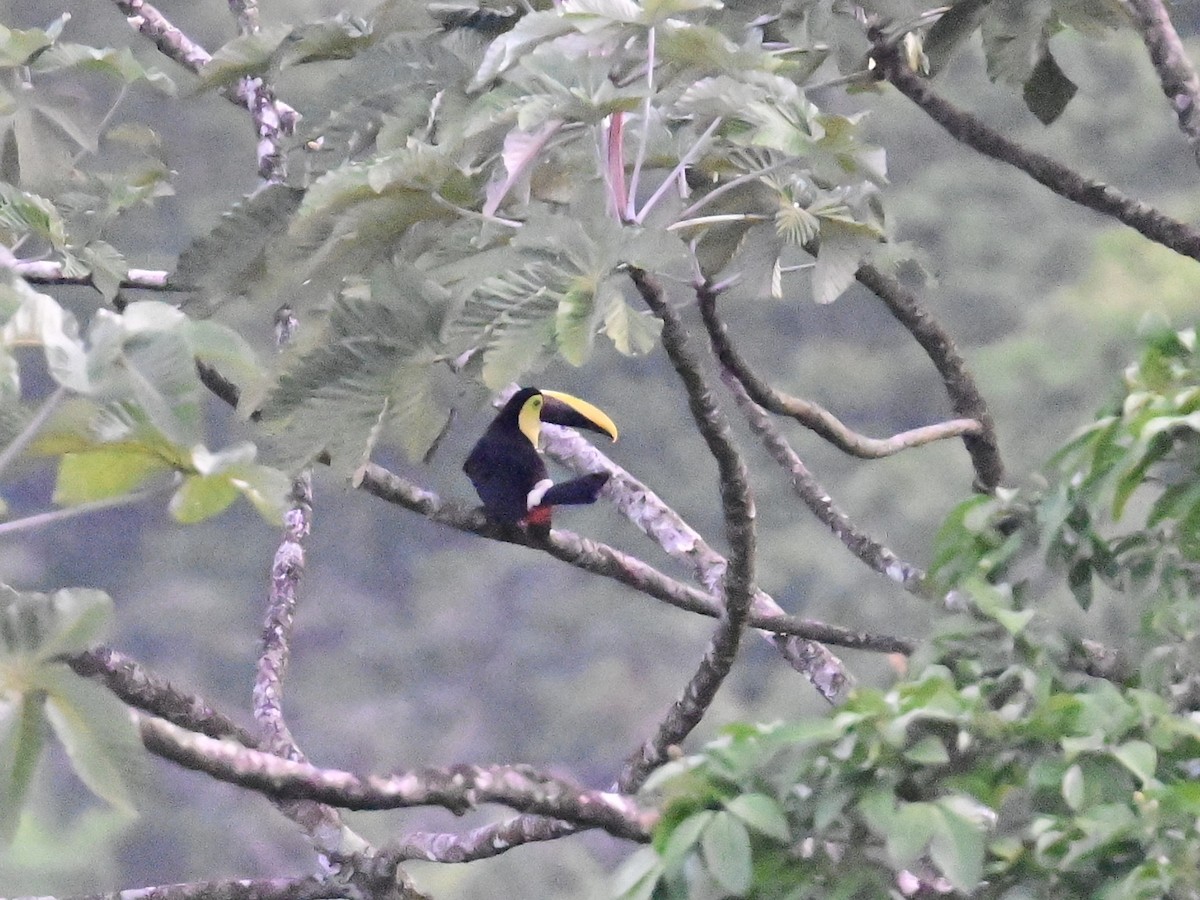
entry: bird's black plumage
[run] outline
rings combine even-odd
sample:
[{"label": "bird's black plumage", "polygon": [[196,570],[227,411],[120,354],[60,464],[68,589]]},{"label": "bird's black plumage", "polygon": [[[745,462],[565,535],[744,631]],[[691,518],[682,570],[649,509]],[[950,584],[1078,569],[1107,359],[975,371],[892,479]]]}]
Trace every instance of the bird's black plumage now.
[{"label": "bird's black plumage", "polygon": [[[615,436],[615,428],[609,419],[593,407],[566,395],[540,391],[535,388],[522,388],[511,397],[472,449],[463,467],[481,500],[488,519],[497,523],[526,525],[549,530],[550,506],[593,503],[608,478],[608,473],[594,473],[551,486],[543,485],[543,495],[531,504],[530,493],[549,477],[547,468],[534,442],[537,431],[534,421],[581,427]],[[523,426],[522,412],[528,419]]]}]

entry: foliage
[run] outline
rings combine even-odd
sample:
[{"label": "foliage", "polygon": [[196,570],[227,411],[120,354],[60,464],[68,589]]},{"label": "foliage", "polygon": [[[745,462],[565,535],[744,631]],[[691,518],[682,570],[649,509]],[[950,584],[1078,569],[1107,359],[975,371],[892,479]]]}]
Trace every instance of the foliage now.
[{"label": "foliage", "polygon": [[[896,885],[945,882],[948,889],[980,897],[1079,896],[1114,898],[1189,896],[1198,889],[1195,864],[1200,845],[1193,826],[1200,805],[1195,778],[1200,742],[1195,676],[1197,507],[1196,405],[1200,381],[1195,331],[1154,331],[1142,360],[1126,370],[1123,397],[1054,457],[1048,488],[969,500],[950,515],[940,534],[933,578],[960,612],[942,621],[931,643],[907,676],[888,690],[864,689],[829,716],[787,724],[732,727],[700,753],[665,765],[647,786],[666,806],[653,846],[629,860],[621,877],[624,898],[883,896]],[[1142,633],[1114,648],[1072,644],[1038,608],[1051,574],[1064,581],[1085,609],[1092,600],[1092,577],[1099,577],[1142,609]],[[1105,665],[1115,653],[1143,657],[1142,645],[1151,648],[1135,676]],[[1120,518],[1137,494],[1137,525],[1112,536],[1100,525]]]},{"label": "foliage", "polygon": [[10,841],[21,819],[20,813],[45,742],[47,727],[64,747],[77,775],[92,792],[127,813],[134,809],[130,778],[144,758],[130,715],[122,703],[105,689],[72,673],[62,657],[86,649],[100,638],[112,615],[112,601],[101,592],[90,589],[64,589],[51,595],[19,592],[5,585],[0,588],[0,814],[0,840]]},{"label": "foliage", "polygon": [[[713,0],[567,0],[500,9],[388,0],[367,10],[249,29],[214,52],[179,104],[236,99],[253,114],[263,184],[180,241],[150,245],[175,260],[169,274],[148,279],[130,220],[150,212],[166,221],[177,175],[157,121],[140,113],[174,92],[173,82],[130,50],[65,42],[68,15],[42,28],[0,30],[0,473],[54,461],[53,502],[76,512],[135,502],[165,488],[175,523],[194,525],[245,499],[271,524],[283,520],[294,473],[321,462],[341,484],[359,485],[368,464],[400,452],[429,462],[461,410],[479,413],[487,396],[550,365],[579,368],[638,412],[646,448],[674,476],[700,469],[666,424],[683,405],[666,390],[630,390],[634,359],[657,351],[664,322],[646,311],[628,276],[635,267],[669,288],[702,285],[724,298],[735,287],[754,302],[726,316],[736,329],[770,341],[768,379],[786,381],[797,329],[784,317],[827,315],[860,341],[841,370],[830,345],[813,338],[825,382],[855,383],[863,359],[878,355],[882,391],[854,402],[884,409],[882,427],[925,425],[926,405],[907,405],[905,362],[865,319],[852,291],[865,263],[900,274],[918,268],[895,233],[886,154],[840,86],[870,105],[880,92],[871,42],[898,43],[914,71],[952,73],[950,59],[980,33],[987,77],[1014,88],[1040,123],[1059,121],[1080,90],[1057,35],[1102,36],[1128,22],[1117,2],[965,0],[932,9],[908,0],[718,3]],[[650,844],[626,862],[617,889],[624,898],[843,897],[936,891],[985,896],[1187,897],[1197,893],[1200,743],[1196,579],[1200,542],[1200,364],[1194,331],[1156,332],[1115,405],[1059,452],[1040,488],[997,489],[955,508],[939,534],[924,591],[945,598],[931,636],[889,688],[862,687],[831,714],[774,725],[727,725],[720,739],[659,769],[640,796],[662,814]],[[442,724],[460,718],[466,688],[431,662],[444,645],[457,658],[500,643],[522,669],[505,629],[527,616],[573,680],[486,676],[516,710],[535,694],[576,695],[555,726],[523,719],[511,729],[587,744],[587,712],[644,698],[581,696],[620,680],[656,689],[671,638],[605,610],[603,623],[581,618],[576,587],[447,541],[426,572],[374,522],[346,531],[358,557],[431,583],[423,598],[401,597],[416,627],[394,628],[394,570],[360,592],[378,604],[362,644],[329,668],[406,664],[426,679],[403,693],[373,671],[385,694]],[[125,706],[63,661],[98,641],[112,604],[93,588],[42,594],[2,588],[0,612],[0,839],[11,840],[50,732],[90,791],[126,812],[140,749]],[[1133,675],[1090,642],[1063,638],[1049,609],[1060,580],[1085,612],[1110,591],[1139,610],[1141,629],[1114,650],[1139,663]],[[240,672],[226,590],[207,608],[190,597],[142,625],[177,653],[184,614],[204,622],[212,647],[191,649],[214,670]],[[387,727],[368,700],[360,728],[342,728],[349,704],[339,696],[326,709],[338,723],[334,752],[362,760]],[[769,517],[785,577],[811,581],[809,542]],[[255,550],[239,534],[196,548],[170,575],[185,585],[216,558]],[[605,629],[643,657],[627,668],[579,662],[581,646]],[[307,519],[293,510],[271,588],[297,572]],[[359,619],[338,583],[317,640],[333,643]],[[410,504],[470,532],[476,520],[418,487]],[[935,492],[929,479],[874,483],[894,506]],[[298,335],[261,354],[252,336],[271,316]],[[283,137],[277,97],[304,109],[299,133]],[[945,380],[956,351],[917,338]],[[454,584],[485,610],[466,615],[446,599]],[[671,486],[716,507],[702,477]],[[553,611],[529,613],[528,596],[549,585]],[[273,622],[286,661],[291,608]],[[987,231],[989,254],[1023,237]],[[92,307],[68,293],[80,284],[99,295]],[[237,412],[209,415],[210,391]],[[477,722],[427,729],[467,735]],[[178,301],[129,299],[144,288]],[[638,559],[619,578],[637,584]]]}]

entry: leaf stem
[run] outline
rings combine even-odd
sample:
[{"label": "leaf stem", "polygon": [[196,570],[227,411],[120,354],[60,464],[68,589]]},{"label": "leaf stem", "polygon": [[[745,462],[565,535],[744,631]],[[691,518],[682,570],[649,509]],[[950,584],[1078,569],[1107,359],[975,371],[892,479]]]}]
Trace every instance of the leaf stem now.
[{"label": "leaf stem", "polygon": [[2,473],[31,442],[41,428],[65,398],[68,390],[60,385],[43,403],[18,435],[0,453],[0,473]]},{"label": "leaf stem", "polygon": [[78,505],[36,514],[0,524],[0,536],[16,533],[29,530],[102,510],[135,504],[141,501],[166,492],[165,487],[158,487]]},{"label": "leaf stem", "polygon": [[648,134],[654,87],[654,69],[656,53],[656,28],[652,27],[648,30],[647,49],[646,97],[643,111],[638,150],[630,180],[624,216],[624,220],[634,220],[636,213],[636,197],[639,184],[641,171],[645,161],[648,142]]},{"label": "leaf stem", "polygon": [[644,205],[640,212],[633,219],[634,223],[640,225],[687,166],[691,164],[705,146],[724,120],[717,116],[699,138],[689,149]]}]

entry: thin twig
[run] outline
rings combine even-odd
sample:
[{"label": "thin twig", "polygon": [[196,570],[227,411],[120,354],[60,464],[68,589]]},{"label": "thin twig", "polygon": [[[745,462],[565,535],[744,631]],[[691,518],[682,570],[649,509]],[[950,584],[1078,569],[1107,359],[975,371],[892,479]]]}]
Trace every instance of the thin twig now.
[{"label": "thin twig", "polygon": [[30,444],[67,395],[67,389],[60,385],[50,394],[11,442],[0,451],[0,474],[4,471]]},{"label": "thin twig", "polygon": [[100,511],[136,504],[174,489],[174,485],[168,485],[81,504],[50,511],[35,514],[0,524],[0,536],[23,532]]},{"label": "thin twig", "polygon": [[[11,269],[31,284],[94,286],[91,274],[65,275],[63,263],[46,260],[22,260],[12,256],[0,247],[0,257],[11,257],[0,259],[0,264]],[[133,289],[169,292],[184,292],[188,287],[169,283],[170,273],[166,271],[132,268],[127,271],[119,283],[120,289]]]},{"label": "thin twig", "polygon": [[1186,53],[1184,46],[1170,18],[1166,5],[1160,0],[1121,0],[1141,34],[1162,87],[1176,115],[1179,126],[1192,146],[1194,155],[1200,165],[1200,78]]},{"label": "thin twig", "polygon": [[919,568],[900,559],[893,552],[858,529],[835,503],[779,432],[764,410],[751,398],[744,385],[732,371],[724,370],[722,377],[751,426],[778,464],[788,472],[796,493],[815,516],[859,559],[873,570],[887,577],[915,595],[927,597],[924,587],[925,573]]},{"label": "thin twig", "polygon": [[882,40],[875,40],[873,52],[879,73],[956,139],[985,155],[1015,167],[1062,197],[1122,222],[1151,240],[1190,258],[1200,260],[1200,230],[1167,216],[1158,210],[1099,181],[1086,178],[1048,157],[1020,146],[934,92],[927,82],[909,69],[899,48]]},{"label": "thin twig", "polygon": [[955,419],[903,432],[884,439],[873,438],[855,432],[818,404],[780,392],[758,377],[733,346],[728,336],[727,328],[716,312],[715,294],[709,294],[699,307],[714,353],[724,368],[734,375],[754,402],[770,412],[792,418],[844,452],[862,459],[878,459],[933,442],[956,437],[981,435],[983,427],[976,419]]},{"label": "thin twig", "polygon": [[521,811],[549,815],[635,841],[646,841],[658,813],[640,806],[633,798],[614,793],[588,790],[563,779],[539,773],[525,766],[458,766],[418,770],[384,776],[360,777],[345,771],[315,767],[186,730],[160,719],[135,713],[144,745],[153,753],[185,767],[205,773],[218,780],[257,791],[275,799],[304,799],[356,810],[380,810],[439,805],[459,815],[483,803],[498,803]]}]

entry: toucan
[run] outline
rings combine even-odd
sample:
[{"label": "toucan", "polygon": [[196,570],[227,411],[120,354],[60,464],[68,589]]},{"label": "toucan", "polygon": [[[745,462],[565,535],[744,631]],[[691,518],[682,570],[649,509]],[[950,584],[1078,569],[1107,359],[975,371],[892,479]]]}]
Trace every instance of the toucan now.
[{"label": "toucan", "polygon": [[542,422],[585,429],[604,434],[616,441],[619,433],[612,419],[590,403],[561,392],[525,387],[513,394],[470,452],[463,468],[483,503],[484,513],[494,523],[522,525],[534,534],[544,537],[549,534],[552,506],[593,503],[610,475],[606,472],[594,473],[556,484],[548,476],[547,468],[537,448]]}]

